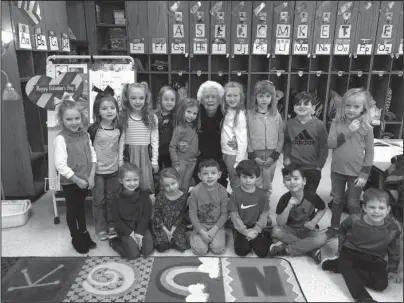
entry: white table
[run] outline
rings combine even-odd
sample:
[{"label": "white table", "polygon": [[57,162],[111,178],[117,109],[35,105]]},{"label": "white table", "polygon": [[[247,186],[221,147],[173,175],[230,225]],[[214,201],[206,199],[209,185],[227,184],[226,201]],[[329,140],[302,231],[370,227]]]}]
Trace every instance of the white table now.
[{"label": "white table", "polygon": [[383,188],[383,183],[386,176],[386,170],[390,167],[391,163],[391,158],[395,156],[403,153],[403,140],[399,139],[374,139],[375,146],[374,147],[374,158],[372,170],[378,174],[378,180],[379,188]]}]

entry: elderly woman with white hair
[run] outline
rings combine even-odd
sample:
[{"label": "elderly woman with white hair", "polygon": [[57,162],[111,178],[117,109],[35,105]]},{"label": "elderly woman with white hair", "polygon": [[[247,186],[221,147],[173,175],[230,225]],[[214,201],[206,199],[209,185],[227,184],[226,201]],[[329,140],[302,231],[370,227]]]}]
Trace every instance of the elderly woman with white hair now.
[{"label": "elderly woman with white hair", "polygon": [[[223,160],[223,156],[221,148],[221,124],[224,117],[220,108],[221,100],[224,95],[224,89],[222,85],[214,81],[205,81],[199,88],[197,94],[197,99],[200,104],[200,123],[201,121],[200,131],[198,135],[200,154],[194,172],[194,176],[196,183],[200,182],[198,175],[199,165],[200,161],[206,159],[211,158],[217,161],[220,165],[222,174],[218,182],[226,188],[228,183],[227,178],[228,176],[226,166]],[[237,143],[234,139],[233,141],[229,141],[228,145],[237,150]]]}]

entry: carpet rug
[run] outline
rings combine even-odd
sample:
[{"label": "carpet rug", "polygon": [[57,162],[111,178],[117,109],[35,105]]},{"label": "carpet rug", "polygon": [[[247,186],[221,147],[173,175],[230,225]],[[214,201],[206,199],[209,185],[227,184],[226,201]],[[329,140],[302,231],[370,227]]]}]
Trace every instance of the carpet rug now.
[{"label": "carpet rug", "polygon": [[289,261],[280,258],[263,259],[257,258],[251,258],[189,257],[145,257],[130,261],[117,257],[56,258],[42,257],[22,257],[17,260],[13,258],[12,262],[6,258],[2,258],[2,302],[78,302],[237,302],[307,302]]}]

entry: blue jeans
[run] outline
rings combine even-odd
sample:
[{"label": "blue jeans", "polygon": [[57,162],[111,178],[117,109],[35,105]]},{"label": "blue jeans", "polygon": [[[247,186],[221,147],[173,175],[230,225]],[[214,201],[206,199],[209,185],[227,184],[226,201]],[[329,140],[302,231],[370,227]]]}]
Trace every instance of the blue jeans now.
[{"label": "blue jeans", "polygon": [[361,209],[360,208],[360,196],[362,191],[362,187],[355,187],[354,182],[358,177],[345,175],[333,172],[331,172],[331,177],[333,200],[332,212],[331,225],[333,227],[338,227],[340,223],[341,216],[343,207],[345,202],[345,192],[347,186],[347,204],[350,214],[359,213]]},{"label": "blue jeans", "polygon": [[94,181],[94,188],[92,189],[93,201],[92,205],[95,228],[97,234],[103,231],[107,232],[109,227],[110,228],[114,227],[112,215],[111,210],[113,199],[119,188],[118,172],[108,174],[95,174]]}]

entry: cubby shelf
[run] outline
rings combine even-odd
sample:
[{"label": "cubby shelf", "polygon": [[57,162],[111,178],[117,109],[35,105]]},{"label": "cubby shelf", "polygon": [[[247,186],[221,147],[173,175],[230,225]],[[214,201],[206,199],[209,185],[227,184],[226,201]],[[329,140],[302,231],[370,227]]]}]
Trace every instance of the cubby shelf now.
[{"label": "cubby shelf", "polygon": [[[353,87],[363,87],[370,90],[379,108],[384,109],[388,87],[392,88],[393,94],[390,110],[398,113],[395,121],[381,121],[383,126],[388,126],[396,138],[402,138],[402,114],[403,108],[401,87],[397,79],[403,75],[403,56],[393,57],[389,55],[358,55],[354,54],[346,55],[273,55],[274,49],[268,50],[272,55],[252,55],[240,55],[192,54],[192,43],[188,43],[193,39],[195,23],[194,16],[189,14],[189,9],[197,2],[192,1],[179,4],[185,26],[188,51],[190,56],[186,57],[182,54],[171,54],[171,43],[174,39],[172,25],[176,23],[175,15],[170,13],[170,8],[177,2],[173,1],[159,1],[145,4],[120,1],[94,1],[101,11],[98,13],[107,25],[101,26],[97,25],[97,46],[104,44],[107,38],[107,30],[100,27],[115,27],[126,28],[128,41],[142,37],[146,53],[140,54],[127,53],[132,57],[140,60],[144,70],[137,73],[137,81],[147,81],[150,87],[154,104],[162,85],[177,83],[188,88],[188,95],[195,98],[199,86],[206,80],[213,80],[223,84],[229,81],[238,81],[244,86],[247,103],[250,101],[255,83],[260,80],[267,79],[275,83],[276,88],[284,93],[284,97],[279,101],[282,116],[285,120],[291,118],[293,108],[291,103],[295,94],[303,90],[317,93],[317,97],[321,100],[323,107],[319,118],[330,124],[329,108],[331,96],[335,92],[341,95]],[[167,54],[152,54],[152,38],[165,37]],[[112,10],[125,8],[127,21],[126,26],[113,24]],[[225,15],[231,19],[229,26],[232,30],[235,14],[231,14],[233,7],[239,3],[233,0],[225,9]],[[217,1],[206,1],[200,10],[204,11],[206,19],[213,20],[209,10]],[[156,60],[164,62],[165,71],[157,71],[152,68]],[[291,1],[292,29],[298,17],[293,11],[297,2]],[[207,21],[206,37],[211,37],[214,26],[211,22]],[[229,31],[230,37],[227,47],[229,53],[233,50],[234,36]],[[254,28],[256,20],[253,15],[254,22],[249,23],[252,35],[250,42],[255,39]],[[158,15],[160,19],[154,23],[150,21],[150,16]],[[373,23],[373,28],[378,29],[379,15]],[[385,130],[375,131],[375,137],[380,137]],[[102,53],[113,52],[116,50],[98,50]],[[278,4],[268,2],[272,9]],[[268,47],[272,48],[273,41],[269,41]],[[207,39],[207,44],[211,43],[211,39]],[[275,14],[270,9],[268,14]],[[316,5],[322,5],[319,0]],[[353,42],[352,49],[356,49]],[[209,52],[212,46],[208,45]]]}]

